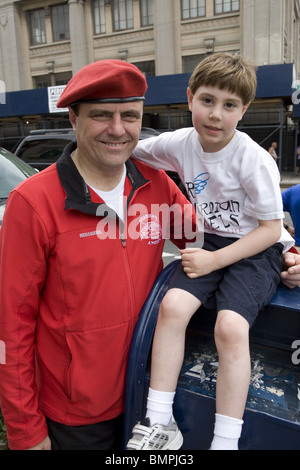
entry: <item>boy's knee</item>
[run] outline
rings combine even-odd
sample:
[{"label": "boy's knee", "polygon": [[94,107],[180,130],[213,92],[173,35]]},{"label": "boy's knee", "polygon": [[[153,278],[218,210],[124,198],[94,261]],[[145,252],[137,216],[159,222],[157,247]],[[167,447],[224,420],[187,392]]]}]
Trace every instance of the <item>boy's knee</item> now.
[{"label": "boy's knee", "polygon": [[160,314],[166,316],[170,316],[174,317],[174,315],[180,315],[182,311],[182,305],[180,295],[177,291],[176,289],[170,289],[172,290],[168,291],[162,301],[160,310]]},{"label": "boy's knee", "polygon": [[180,289],[175,288],[169,290],[166,294],[162,301],[159,314],[160,318],[164,320],[169,320],[179,322],[184,326],[188,323],[190,319],[197,309],[200,302],[190,294]]},{"label": "boy's knee", "polygon": [[241,345],[248,341],[249,333],[249,325],[247,321],[237,313],[232,312],[232,314],[222,315],[218,315],[215,327],[215,340],[217,345],[232,347]]}]

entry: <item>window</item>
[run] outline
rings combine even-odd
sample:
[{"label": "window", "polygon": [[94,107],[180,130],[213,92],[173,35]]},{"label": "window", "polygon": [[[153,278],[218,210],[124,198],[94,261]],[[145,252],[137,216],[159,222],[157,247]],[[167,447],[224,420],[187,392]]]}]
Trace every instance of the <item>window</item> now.
[{"label": "window", "polygon": [[31,45],[37,45],[41,44],[46,43],[46,38],[45,15],[45,11],[44,9],[40,9],[38,10],[34,10],[29,12],[29,23],[30,37],[30,41]]},{"label": "window", "polygon": [[138,67],[143,74],[147,77],[151,76],[155,76],[155,62],[154,60],[152,61],[147,61],[135,63],[133,64]]},{"label": "window", "polygon": [[206,15],[206,9],[205,0],[182,0],[182,19],[189,19],[194,18],[201,17]]},{"label": "window", "polygon": [[94,30],[95,34],[102,34],[106,32],[105,11],[105,0],[94,0]]},{"label": "window", "polygon": [[113,10],[114,26],[114,30],[117,31],[133,28],[133,0],[113,0]]},{"label": "window", "polygon": [[153,20],[153,0],[140,0],[141,23],[141,26],[146,26],[153,25],[154,21]]},{"label": "window", "polygon": [[70,38],[69,21],[69,9],[67,3],[62,5],[58,5],[51,8],[51,15],[52,25],[53,37],[53,41],[58,41],[65,40]]},{"label": "window", "polygon": [[64,85],[68,83],[68,82],[72,77],[72,73],[70,72],[63,72],[55,74],[50,75],[50,74],[39,76],[37,76],[33,77],[34,81],[34,87],[37,88],[48,87],[56,85]]},{"label": "window", "polygon": [[239,0],[215,0],[215,14],[218,14],[227,13],[239,11],[240,7],[239,2],[240,4]]},{"label": "window", "polygon": [[34,88],[42,88],[51,86],[51,77],[48,73],[47,75],[36,76],[33,78],[34,82]]},{"label": "window", "polygon": [[55,74],[55,84],[56,86],[60,85],[64,85],[67,84],[72,77],[72,72],[63,72]]},{"label": "window", "polygon": [[197,54],[199,55],[186,56],[182,58],[182,61],[183,73],[192,73],[196,67],[206,56],[206,54]]}]

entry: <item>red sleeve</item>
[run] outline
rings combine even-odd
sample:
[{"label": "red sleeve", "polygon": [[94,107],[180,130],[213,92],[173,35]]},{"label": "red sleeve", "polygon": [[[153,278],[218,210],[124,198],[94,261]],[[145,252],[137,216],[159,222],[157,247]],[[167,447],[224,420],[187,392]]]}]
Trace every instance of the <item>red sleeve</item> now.
[{"label": "red sleeve", "polygon": [[38,395],[35,378],[35,332],[40,293],[46,273],[46,255],[47,251],[48,235],[43,224],[29,204],[18,192],[14,191],[7,202],[3,223],[0,232],[0,343],[5,346],[5,356],[0,363],[0,395],[1,407],[6,425],[10,450],[22,450],[35,446],[47,436],[47,427],[45,418],[39,410]]},{"label": "red sleeve", "polygon": [[298,250],[295,248],[295,246],[291,247],[288,251],[292,253],[299,254]]}]

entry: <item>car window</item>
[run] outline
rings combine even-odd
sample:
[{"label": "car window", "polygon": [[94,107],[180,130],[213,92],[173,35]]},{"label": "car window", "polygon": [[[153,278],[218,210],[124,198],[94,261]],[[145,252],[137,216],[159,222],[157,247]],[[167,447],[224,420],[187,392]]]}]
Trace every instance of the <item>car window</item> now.
[{"label": "car window", "polygon": [[0,199],[7,198],[11,190],[24,180],[27,176],[9,160],[5,158],[0,158]]},{"label": "car window", "polygon": [[38,161],[53,162],[59,158],[67,144],[71,143],[69,139],[58,138],[60,139],[45,139],[37,141],[33,141],[27,140],[24,146],[18,154],[23,160],[29,163],[40,162]]}]

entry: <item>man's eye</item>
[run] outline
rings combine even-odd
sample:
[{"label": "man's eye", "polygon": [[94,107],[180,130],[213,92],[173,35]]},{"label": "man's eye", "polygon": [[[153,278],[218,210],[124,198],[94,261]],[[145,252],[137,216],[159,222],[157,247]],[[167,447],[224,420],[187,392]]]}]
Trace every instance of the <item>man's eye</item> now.
[{"label": "man's eye", "polygon": [[128,113],[128,114],[123,115],[123,120],[127,121],[132,122],[139,120],[139,116],[135,115],[137,114],[132,113]]},{"label": "man's eye", "polygon": [[93,119],[103,121],[103,120],[107,120],[111,119],[111,116],[105,113],[99,113],[95,115],[94,114]]}]

